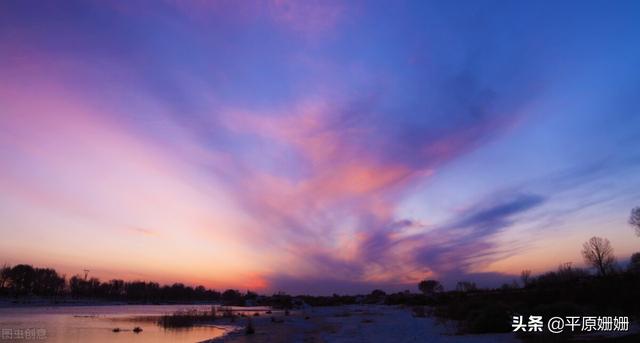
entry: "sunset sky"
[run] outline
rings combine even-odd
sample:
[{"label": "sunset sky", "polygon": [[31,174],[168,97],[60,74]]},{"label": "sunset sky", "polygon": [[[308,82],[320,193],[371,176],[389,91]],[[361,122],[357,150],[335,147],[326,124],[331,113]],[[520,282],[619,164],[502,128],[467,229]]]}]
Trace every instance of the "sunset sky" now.
[{"label": "sunset sky", "polygon": [[0,1],[0,263],[51,266],[70,276],[86,269],[101,279],[120,278],[203,284],[210,287],[321,294],[413,289],[420,279],[437,278],[449,286],[462,279],[490,286],[510,281],[524,268],[539,274],[568,261],[582,267],[581,244],[593,235],[608,237],[620,263],[640,248],[640,240],[626,222],[632,207],[640,205],[640,1],[535,1],[224,1],[8,1]]}]

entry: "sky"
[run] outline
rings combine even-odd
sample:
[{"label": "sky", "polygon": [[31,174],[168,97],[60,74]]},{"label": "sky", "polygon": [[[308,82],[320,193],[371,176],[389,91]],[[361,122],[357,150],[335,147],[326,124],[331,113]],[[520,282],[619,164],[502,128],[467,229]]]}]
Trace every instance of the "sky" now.
[{"label": "sky", "polygon": [[0,2],[0,263],[51,266],[70,276],[87,270],[100,279],[152,280],[271,292],[323,294],[416,289],[416,283],[425,278],[439,279],[448,287],[462,280],[490,286],[514,279],[524,268],[540,274],[568,261],[582,267],[581,244],[593,236],[608,237],[621,264],[640,248],[640,240],[627,223],[631,207],[640,206],[640,3],[636,1],[344,1],[92,1],[7,1]]}]

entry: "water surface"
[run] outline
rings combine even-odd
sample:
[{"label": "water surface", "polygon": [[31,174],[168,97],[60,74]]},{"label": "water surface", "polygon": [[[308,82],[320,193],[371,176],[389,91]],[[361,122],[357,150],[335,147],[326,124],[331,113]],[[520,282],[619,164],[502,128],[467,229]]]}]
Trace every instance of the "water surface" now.
[{"label": "water surface", "polygon": [[[0,308],[0,342],[17,342],[34,341],[57,342],[159,342],[198,342],[223,335],[230,327],[222,325],[175,329],[165,329],[155,324],[154,318],[163,314],[168,314],[180,310],[196,309],[201,311],[210,309],[211,305],[114,305],[112,306],[71,306]],[[143,331],[137,334],[131,330],[138,325]],[[116,333],[112,332],[115,327],[121,328],[121,332]]]}]

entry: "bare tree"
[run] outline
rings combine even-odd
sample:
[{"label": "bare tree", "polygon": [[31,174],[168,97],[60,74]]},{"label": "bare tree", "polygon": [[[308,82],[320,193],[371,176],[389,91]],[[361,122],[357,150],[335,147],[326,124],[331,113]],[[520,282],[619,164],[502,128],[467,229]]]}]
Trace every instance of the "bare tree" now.
[{"label": "bare tree", "polygon": [[640,236],[640,207],[636,207],[631,210],[631,212],[629,220],[629,224],[633,227],[634,227],[636,235]]},{"label": "bare tree", "polygon": [[586,263],[596,269],[601,276],[609,274],[613,270],[615,262],[615,258],[613,254],[613,250],[608,239],[594,236],[583,244],[582,254]]}]

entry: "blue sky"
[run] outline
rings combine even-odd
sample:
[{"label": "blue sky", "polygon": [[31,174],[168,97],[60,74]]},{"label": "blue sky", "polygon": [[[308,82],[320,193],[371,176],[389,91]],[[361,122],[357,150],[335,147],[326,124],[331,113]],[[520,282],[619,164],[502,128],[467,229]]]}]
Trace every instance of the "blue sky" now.
[{"label": "blue sky", "polygon": [[525,268],[541,273],[567,261],[581,266],[580,244],[595,235],[609,238],[620,261],[624,262],[640,242],[626,222],[631,207],[640,205],[640,85],[639,4],[631,1],[535,2],[508,1],[404,2],[273,1],[68,1],[5,1],[0,4],[0,101],[0,213],[2,217],[0,261],[54,266],[70,274],[89,268],[98,276],[202,283],[211,286],[314,293],[366,291],[375,287],[404,290],[424,278],[438,278],[449,284],[468,278],[490,286],[511,279]]}]

